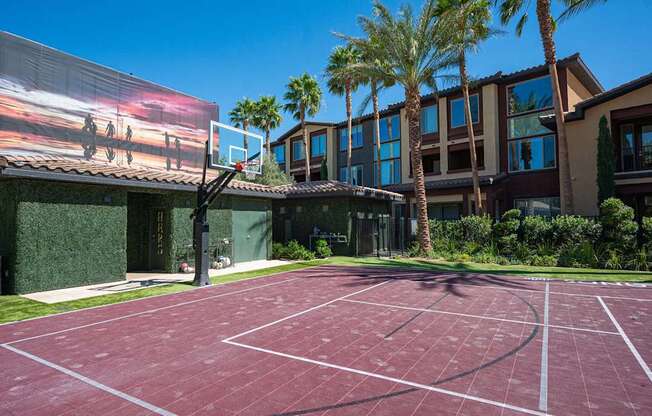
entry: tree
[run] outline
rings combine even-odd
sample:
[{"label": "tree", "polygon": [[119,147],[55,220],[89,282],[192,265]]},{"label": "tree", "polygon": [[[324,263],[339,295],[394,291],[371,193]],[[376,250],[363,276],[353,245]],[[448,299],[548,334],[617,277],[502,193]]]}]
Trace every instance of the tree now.
[{"label": "tree", "polygon": [[305,122],[306,115],[313,117],[318,113],[321,103],[322,92],[315,78],[305,73],[298,77],[290,77],[290,82],[286,85],[287,90],[284,96],[285,103],[283,107],[286,112],[290,112],[295,120],[300,121],[303,136],[305,159],[305,170],[306,182],[310,182],[310,151],[308,138],[308,134]]},{"label": "tree", "polygon": [[469,142],[473,189],[475,202],[475,215],[482,215],[484,211],[481,197],[476,148],[469,94],[469,81],[466,57],[468,53],[474,53],[478,50],[479,44],[498,32],[488,27],[491,20],[490,0],[440,0],[438,6],[440,35],[445,39],[443,47],[448,47],[453,55],[457,58],[460,77],[460,82],[464,99],[465,116]]},{"label": "tree", "polygon": [[[551,0],[536,0],[536,13],[545,57],[545,61],[549,68],[558,142],[561,210],[563,214],[570,214],[574,212],[573,192],[570,174],[567,137],[564,121],[564,115],[556,63],[556,49],[553,34],[556,23],[551,14]],[[516,26],[516,34],[520,36],[529,16],[527,8],[530,2],[522,0],[493,0],[499,6],[502,24],[506,24],[513,19],[516,15],[521,14]],[[607,0],[560,0],[566,8],[559,18],[563,20],[579,13],[598,3],[605,3]]]},{"label": "tree", "polygon": [[369,39],[377,39],[380,46],[378,59],[368,62],[362,62],[354,66],[377,79],[387,79],[403,87],[405,96],[405,105],[413,170],[414,188],[417,210],[418,238],[421,250],[427,252],[432,250],[429,229],[421,147],[422,143],[420,125],[421,102],[420,91],[422,87],[436,88],[436,80],[442,77],[439,72],[456,64],[448,53],[439,48],[439,38],[437,31],[436,0],[427,0],[423,6],[419,15],[415,17],[410,5],[403,5],[397,17],[393,16],[387,8],[378,1],[374,2],[372,18],[360,16],[359,23],[366,35],[366,39],[344,36],[347,41],[357,47],[363,48]]},{"label": "tree", "polygon": [[598,196],[598,204],[600,205],[605,200],[614,196],[615,192],[615,183],[614,179],[615,165],[614,145],[612,139],[608,125],[607,118],[602,116],[599,123],[599,134],[597,139],[598,143],[597,148],[597,174]]},{"label": "tree", "polygon": [[327,161],[326,157],[324,157],[321,162],[320,169],[320,180],[328,180],[328,170]]},{"label": "tree", "polygon": [[234,125],[236,127],[241,128],[247,132],[256,114],[257,108],[256,103],[252,100],[246,97],[238,101],[237,101],[235,106],[229,113],[230,120]]},{"label": "tree", "polygon": [[267,153],[264,157],[264,161],[261,174],[255,176],[251,181],[242,175],[242,180],[248,181],[264,185],[275,186],[291,184],[293,183],[293,179],[282,170],[280,168],[275,159],[271,153]]},{"label": "tree", "polygon": [[351,165],[352,149],[352,100],[351,96],[353,91],[357,90],[359,82],[354,71],[346,70],[360,61],[361,57],[360,51],[352,45],[349,44],[345,46],[338,46],[334,48],[330,56],[326,70],[327,84],[330,92],[339,96],[345,95],[346,99],[347,129],[348,142],[347,147],[347,179],[348,183],[352,183],[352,169]]},{"label": "tree", "polygon": [[281,110],[281,104],[277,102],[275,96],[263,96],[255,103],[256,107],[253,119],[253,125],[257,128],[265,132],[265,145],[267,154],[271,154],[271,145],[270,134],[271,130],[278,128],[282,120],[280,112]]}]

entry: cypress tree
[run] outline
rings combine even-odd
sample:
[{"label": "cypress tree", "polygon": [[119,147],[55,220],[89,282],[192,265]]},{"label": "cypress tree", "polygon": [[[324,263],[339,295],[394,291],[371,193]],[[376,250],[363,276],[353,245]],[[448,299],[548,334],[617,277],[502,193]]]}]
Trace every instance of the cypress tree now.
[{"label": "cypress tree", "polygon": [[615,164],[614,146],[606,117],[602,116],[599,123],[599,130],[597,150],[597,174],[598,196],[598,206],[607,199],[614,196],[615,192],[615,184],[614,180]]},{"label": "cypress tree", "polygon": [[326,157],[325,156],[322,160],[320,167],[320,179],[323,180],[328,180],[328,170]]}]

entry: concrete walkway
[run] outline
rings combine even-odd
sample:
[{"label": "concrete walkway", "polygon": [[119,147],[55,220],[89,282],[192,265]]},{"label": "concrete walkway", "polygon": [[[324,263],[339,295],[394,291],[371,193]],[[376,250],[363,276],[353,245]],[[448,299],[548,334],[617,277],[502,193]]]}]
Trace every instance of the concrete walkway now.
[{"label": "concrete walkway", "polygon": [[[172,283],[185,282],[193,281],[194,273],[187,274],[179,273],[149,273],[127,273],[126,279],[119,281],[85,286],[70,288],[39,292],[23,295],[23,297],[33,300],[49,304],[93,297],[114,293],[118,293]],[[251,271],[284,265],[292,263],[288,261],[274,260],[259,260],[249,262],[239,263],[230,268],[216,270],[214,269],[209,270],[210,277],[218,277],[234,273]]]}]

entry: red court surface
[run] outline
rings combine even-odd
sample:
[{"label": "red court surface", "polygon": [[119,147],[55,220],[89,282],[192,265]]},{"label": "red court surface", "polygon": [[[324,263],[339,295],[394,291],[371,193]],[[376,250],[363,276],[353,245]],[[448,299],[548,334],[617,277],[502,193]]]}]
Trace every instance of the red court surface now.
[{"label": "red court surface", "polygon": [[643,284],[603,284],[560,282],[482,275],[443,274],[401,269],[324,266],[0,326],[0,415],[389,415],[652,415],[652,286]]}]

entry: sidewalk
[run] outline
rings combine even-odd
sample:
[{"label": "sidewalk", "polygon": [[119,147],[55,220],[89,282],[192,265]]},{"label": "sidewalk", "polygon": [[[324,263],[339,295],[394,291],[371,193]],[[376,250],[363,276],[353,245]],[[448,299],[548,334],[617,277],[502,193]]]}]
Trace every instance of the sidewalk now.
[{"label": "sidewalk", "polygon": [[[148,272],[144,273],[127,273],[126,279],[119,281],[85,286],[70,288],[39,292],[23,295],[23,297],[40,302],[50,304],[87,298],[109,294],[141,289],[170,283],[189,282],[193,280],[195,274],[171,273],[157,273]],[[209,272],[210,277],[217,277],[235,273],[252,271],[289,264],[292,262],[277,260],[259,260],[249,262],[239,263],[232,267],[216,270],[212,268]]]}]

